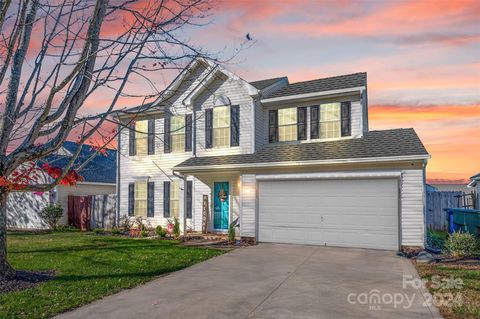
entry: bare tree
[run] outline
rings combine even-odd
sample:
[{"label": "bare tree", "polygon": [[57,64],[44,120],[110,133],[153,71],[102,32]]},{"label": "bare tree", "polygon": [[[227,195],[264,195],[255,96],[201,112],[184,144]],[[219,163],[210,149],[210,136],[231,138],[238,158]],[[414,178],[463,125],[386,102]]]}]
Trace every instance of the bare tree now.
[{"label": "bare tree", "polygon": [[[213,58],[182,35],[185,28],[202,26],[208,23],[210,6],[207,0],[20,0],[13,3],[9,0],[0,0],[0,115],[0,276],[8,276],[15,273],[7,261],[6,237],[7,197],[11,191],[49,191],[68,175],[81,149],[79,146],[67,164],[53,181],[47,183],[33,180],[28,177],[19,178],[18,171],[27,165],[57,151],[73,131],[77,135],[80,146],[91,138],[108,119],[122,98],[131,94],[126,90],[132,82],[143,80],[152,87],[152,96],[156,93],[147,73],[180,68],[186,60],[196,57]],[[100,95],[109,98],[101,113],[89,116],[84,109],[89,100],[94,101]]]}]

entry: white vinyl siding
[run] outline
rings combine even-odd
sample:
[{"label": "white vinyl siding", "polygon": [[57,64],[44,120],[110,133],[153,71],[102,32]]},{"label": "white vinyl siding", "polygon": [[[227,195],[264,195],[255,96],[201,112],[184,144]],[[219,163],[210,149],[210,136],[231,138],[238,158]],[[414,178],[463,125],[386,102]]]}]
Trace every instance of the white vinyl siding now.
[{"label": "white vinyl siding", "polygon": [[297,140],[297,108],[288,108],[284,109],[278,109],[278,133],[279,141],[290,141]]},{"label": "white vinyl siding", "polygon": [[340,131],[340,103],[330,103],[326,104],[320,104],[320,138],[323,139],[333,138],[337,138],[341,136]]},{"label": "white vinyl siding", "polygon": [[241,214],[240,218],[241,218],[240,224],[242,237],[256,237],[256,180],[255,175],[241,175]]},{"label": "white vinyl siding", "polygon": [[226,106],[222,107],[215,107],[213,110],[213,146],[219,148],[226,147],[230,147],[230,108]]},{"label": "white vinyl siding", "polygon": [[182,115],[178,115],[180,116],[175,116],[171,117],[171,130],[170,134],[171,138],[171,149],[172,153],[185,152],[185,117]]},{"label": "white vinyl siding", "polygon": [[402,171],[401,196],[401,211],[402,233],[402,245],[407,246],[419,246],[423,247],[424,239],[424,229],[425,225],[424,216],[424,198],[425,194],[423,176],[423,170],[419,169],[412,169]]},{"label": "white vinyl siding", "polygon": [[136,153],[138,155],[147,155],[148,151],[148,120],[143,120],[141,121],[137,121],[135,124],[135,133]]}]

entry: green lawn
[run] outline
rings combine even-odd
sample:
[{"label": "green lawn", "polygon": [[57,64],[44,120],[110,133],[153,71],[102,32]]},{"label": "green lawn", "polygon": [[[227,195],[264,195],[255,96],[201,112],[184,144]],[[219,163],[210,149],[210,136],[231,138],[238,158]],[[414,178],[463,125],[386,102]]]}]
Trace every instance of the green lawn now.
[{"label": "green lawn", "polygon": [[54,279],[26,290],[0,295],[0,318],[46,318],[93,301],[102,297],[145,282],[156,276],[178,270],[221,254],[222,251],[209,249],[180,247],[176,242],[144,239],[133,239],[109,236],[96,235],[92,233],[67,232],[63,233],[35,234],[13,233],[8,234],[9,260],[15,269],[43,271],[55,270],[57,275]]},{"label": "green lawn", "polygon": [[[440,311],[445,319],[473,319],[480,318],[480,266],[452,265],[436,265],[416,264],[417,269],[421,277],[431,282],[433,276],[437,276],[445,280],[452,278],[455,280],[461,280],[460,286],[456,287],[445,287],[434,289],[430,286],[429,289],[432,294],[439,293],[451,293],[454,298],[460,294],[460,298],[458,303],[447,303],[439,306]],[[447,299],[450,296],[446,295]]]}]

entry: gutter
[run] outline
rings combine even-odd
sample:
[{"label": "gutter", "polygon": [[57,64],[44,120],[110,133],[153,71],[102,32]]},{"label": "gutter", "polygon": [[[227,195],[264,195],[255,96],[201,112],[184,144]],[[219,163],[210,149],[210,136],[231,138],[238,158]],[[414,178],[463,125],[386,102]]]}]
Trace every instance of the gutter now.
[{"label": "gutter", "polygon": [[246,168],[269,167],[286,167],[303,166],[322,165],[335,164],[358,163],[368,163],[391,162],[399,161],[420,160],[426,160],[430,159],[430,155],[412,155],[410,156],[396,156],[386,157],[364,158],[351,158],[347,159],[325,160],[297,161],[279,162],[257,163],[235,164],[210,165],[200,166],[192,166],[176,167],[175,170],[179,172],[183,171],[200,170],[222,169],[235,168]]}]

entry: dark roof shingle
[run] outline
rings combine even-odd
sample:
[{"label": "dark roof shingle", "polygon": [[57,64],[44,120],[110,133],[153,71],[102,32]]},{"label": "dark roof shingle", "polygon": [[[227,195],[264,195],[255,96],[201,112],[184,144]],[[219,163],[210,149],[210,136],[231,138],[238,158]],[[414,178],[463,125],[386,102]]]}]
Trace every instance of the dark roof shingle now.
[{"label": "dark roof shingle", "polygon": [[429,154],[413,129],[391,129],[393,130],[373,131],[368,132],[361,138],[356,138],[331,141],[304,143],[270,145],[258,150],[252,154],[246,154],[219,156],[201,157],[191,158],[177,165],[176,168],[185,168],[193,166],[227,165],[265,163],[288,162],[296,162],[318,160],[352,159],[361,158],[374,158],[387,157],[416,155],[420,156]]},{"label": "dark roof shingle", "polygon": [[334,90],[351,88],[356,87],[366,86],[367,78],[367,74],[363,72],[361,73],[357,73],[337,76],[301,82],[292,83],[278,90],[273,92],[264,98],[271,98],[288,96]]},{"label": "dark roof shingle", "polygon": [[255,87],[256,89],[261,90],[262,90],[283,79],[287,79],[287,77],[276,77],[278,78],[274,78],[261,80],[250,82],[248,83],[251,85]]}]

